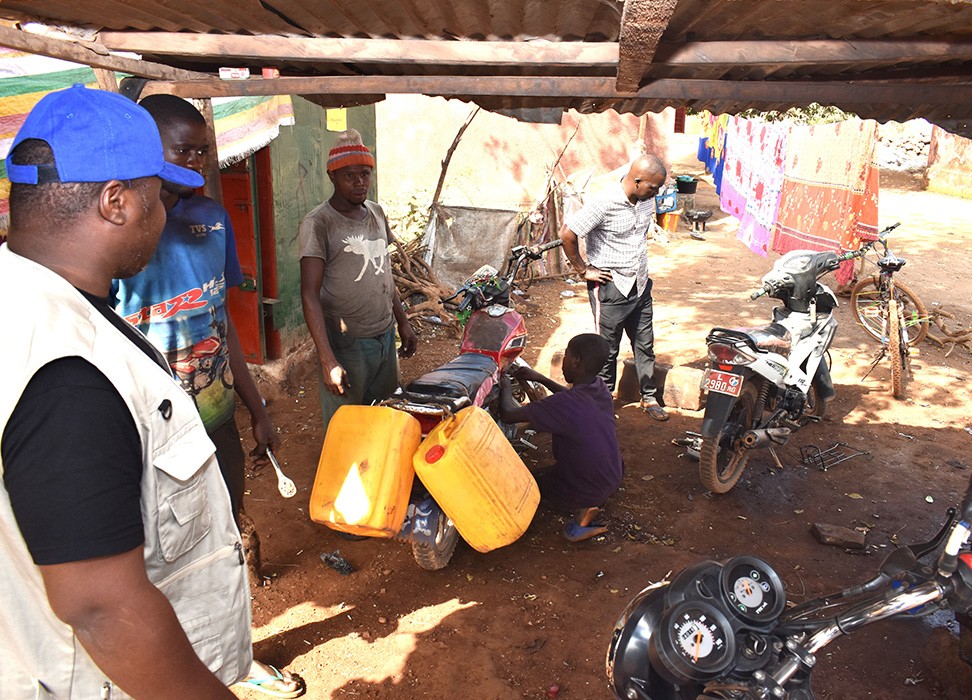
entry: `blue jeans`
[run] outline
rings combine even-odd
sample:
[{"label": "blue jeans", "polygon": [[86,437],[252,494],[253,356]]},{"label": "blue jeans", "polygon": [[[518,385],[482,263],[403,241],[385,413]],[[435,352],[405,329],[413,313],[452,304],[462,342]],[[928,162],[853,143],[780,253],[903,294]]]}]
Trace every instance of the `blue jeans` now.
[{"label": "blue jeans", "polygon": [[328,327],[328,339],[335,356],[347,373],[349,383],[343,395],[333,395],[324,387],[322,366],[317,365],[323,426],[326,434],[329,421],[341,405],[368,405],[389,397],[399,387],[399,373],[395,329],[393,324],[385,333],[376,337],[356,338]]}]

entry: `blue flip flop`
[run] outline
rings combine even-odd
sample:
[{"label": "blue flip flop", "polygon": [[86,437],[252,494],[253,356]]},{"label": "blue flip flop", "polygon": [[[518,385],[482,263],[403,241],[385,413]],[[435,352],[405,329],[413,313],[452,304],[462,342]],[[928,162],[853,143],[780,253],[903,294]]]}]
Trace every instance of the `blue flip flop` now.
[{"label": "blue flip flop", "polygon": [[607,532],[608,528],[605,526],[582,526],[575,521],[571,521],[564,527],[564,535],[567,540],[574,543],[589,539]]},{"label": "blue flip flop", "polygon": [[[274,666],[267,664],[268,668],[275,674],[257,678],[247,678],[239,683],[262,693],[278,698],[296,698],[304,694],[306,688],[303,679],[295,674],[291,674],[289,679]],[[296,684],[295,688],[288,690],[282,690],[273,687],[282,684],[288,686],[292,682]]]}]

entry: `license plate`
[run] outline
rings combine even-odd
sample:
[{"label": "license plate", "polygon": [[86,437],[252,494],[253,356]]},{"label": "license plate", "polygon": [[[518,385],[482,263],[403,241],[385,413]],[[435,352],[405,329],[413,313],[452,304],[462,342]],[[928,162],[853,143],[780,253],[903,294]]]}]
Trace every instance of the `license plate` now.
[{"label": "license plate", "polygon": [[743,382],[743,377],[736,374],[711,369],[706,372],[704,377],[702,386],[705,391],[721,393],[736,397],[740,395]]}]

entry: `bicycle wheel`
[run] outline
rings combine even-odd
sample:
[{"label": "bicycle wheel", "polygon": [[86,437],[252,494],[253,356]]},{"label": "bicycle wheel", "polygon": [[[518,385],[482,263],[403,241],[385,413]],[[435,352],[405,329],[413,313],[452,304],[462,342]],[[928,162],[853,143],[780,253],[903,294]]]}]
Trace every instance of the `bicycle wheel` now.
[{"label": "bicycle wheel", "polygon": [[901,323],[897,301],[893,299],[888,302],[888,342],[887,349],[890,356],[891,366],[891,381],[892,395],[898,399],[903,398],[907,355],[907,347],[903,342]]},{"label": "bicycle wheel", "polygon": [[[883,342],[884,336],[884,314],[886,310],[886,304],[882,297],[879,276],[864,277],[853,287],[851,294],[851,308],[855,319],[869,335]],[[902,283],[894,281],[894,297],[898,302],[902,315],[908,345],[913,346],[922,341],[927,335],[929,327],[929,318],[926,308],[921,300],[912,290]]]}]

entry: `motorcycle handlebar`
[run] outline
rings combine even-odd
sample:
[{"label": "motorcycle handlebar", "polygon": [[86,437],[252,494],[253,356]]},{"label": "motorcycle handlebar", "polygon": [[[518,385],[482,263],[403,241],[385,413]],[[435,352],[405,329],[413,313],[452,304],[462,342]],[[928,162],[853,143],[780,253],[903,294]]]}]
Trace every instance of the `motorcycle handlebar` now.
[{"label": "motorcycle handlebar", "polygon": [[753,292],[749,295],[751,300],[755,300],[769,293],[769,289],[764,286],[762,289]]},{"label": "motorcycle handlebar", "polygon": [[563,241],[558,238],[546,243],[541,245],[531,252],[532,254],[538,256],[543,253],[554,248],[559,247],[563,245]]}]

